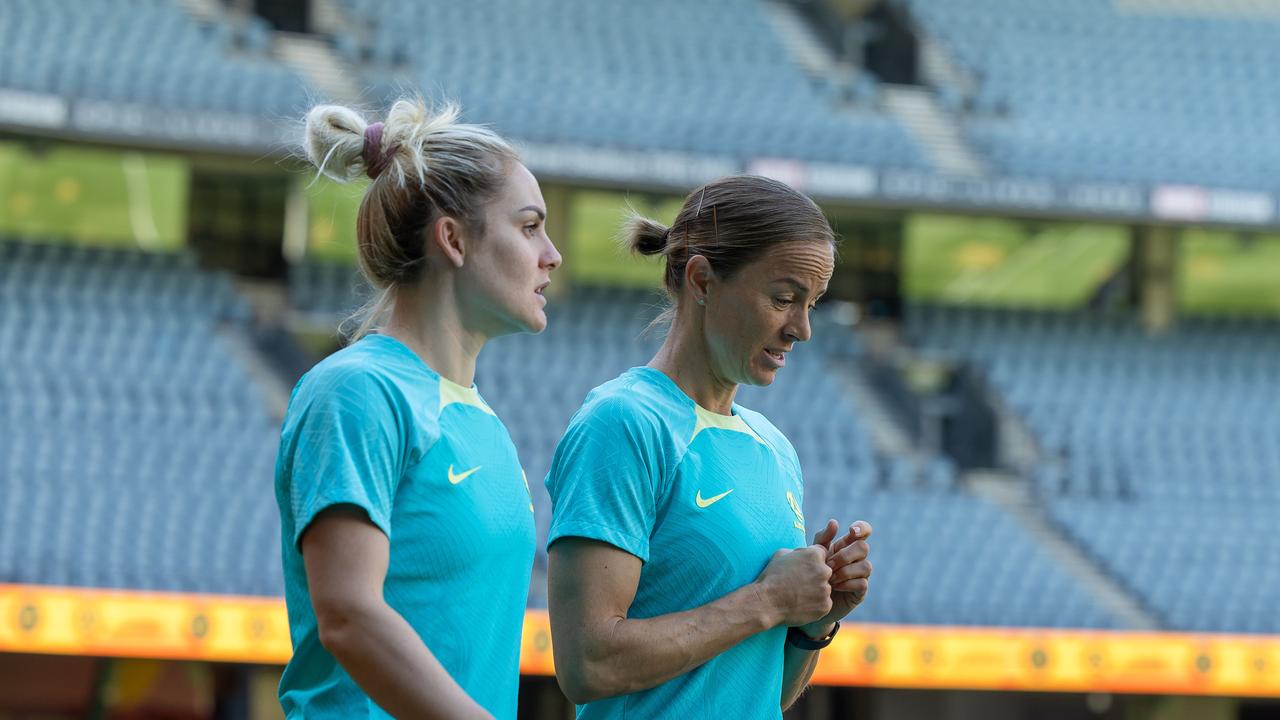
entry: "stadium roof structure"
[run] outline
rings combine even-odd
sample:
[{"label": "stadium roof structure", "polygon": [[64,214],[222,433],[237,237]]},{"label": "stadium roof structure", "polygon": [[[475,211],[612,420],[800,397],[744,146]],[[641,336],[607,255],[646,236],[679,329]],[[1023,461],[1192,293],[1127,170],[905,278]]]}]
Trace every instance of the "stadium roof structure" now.
[{"label": "stadium roof structure", "polygon": [[[1131,183],[1064,182],[1041,178],[948,176],[926,170],[806,161],[783,157],[729,157],[658,148],[648,151],[524,141],[515,137],[530,168],[544,179],[606,187],[681,192],[721,176],[739,173],[761,174],[786,181],[820,200],[879,207],[923,208],[1033,216],[1056,216],[1103,220],[1273,228],[1280,225],[1277,209],[1280,196],[1258,191],[1207,187],[1188,184],[1150,187]],[[246,156],[287,156],[294,151],[296,124],[252,115],[194,111],[87,100],[71,100],[46,94],[0,90],[0,130],[59,138],[189,152],[218,152]]]}]

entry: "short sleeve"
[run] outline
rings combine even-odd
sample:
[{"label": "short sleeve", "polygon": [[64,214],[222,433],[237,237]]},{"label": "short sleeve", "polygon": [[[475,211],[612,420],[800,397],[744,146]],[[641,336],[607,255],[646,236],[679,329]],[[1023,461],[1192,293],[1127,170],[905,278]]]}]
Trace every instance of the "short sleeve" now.
[{"label": "short sleeve", "polygon": [[293,543],[297,544],[305,530],[320,512],[334,505],[349,504],[362,508],[375,525],[390,538],[392,505],[403,467],[405,433],[398,418],[394,397],[378,378],[368,374],[349,372],[330,378],[317,378],[317,384],[296,395],[285,425],[286,440],[282,445],[288,480],[288,493],[293,519]]},{"label": "short sleeve", "polygon": [[611,544],[647,562],[649,557],[649,539],[654,526],[663,474],[660,447],[660,428],[638,412],[632,404],[617,398],[608,398],[583,408],[573,420],[556,449],[546,487],[554,504],[548,546],[563,537],[582,537]]}]

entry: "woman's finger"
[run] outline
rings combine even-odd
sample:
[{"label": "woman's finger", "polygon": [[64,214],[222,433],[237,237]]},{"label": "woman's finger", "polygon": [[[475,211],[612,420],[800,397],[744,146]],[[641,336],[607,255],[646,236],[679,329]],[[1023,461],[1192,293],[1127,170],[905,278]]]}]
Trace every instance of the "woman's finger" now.
[{"label": "woman's finger", "polygon": [[839,525],[837,521],[833,519],[829,519],[825,527],[815,534],[813,544],[829,548],[839,529]]},{"label": "woman's finger", "polygon": [[862,578],[870,578],[873,568],[871,562],[865,559],[861,561],[846,565],[835,570],[829,579],[829,582],[833,588],[844,582],[855,579]]}]

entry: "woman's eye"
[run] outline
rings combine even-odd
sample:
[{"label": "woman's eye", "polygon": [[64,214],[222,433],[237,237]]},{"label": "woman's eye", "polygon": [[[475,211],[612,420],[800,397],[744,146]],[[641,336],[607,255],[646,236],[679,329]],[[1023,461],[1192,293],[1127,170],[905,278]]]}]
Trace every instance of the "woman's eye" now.
[{"label": "woman's eye", "polygon": [[786,298],[774,298],[774,303],[780,307],[786,307],[792,304],[793,300]]},{"label": "woman's eye", "polygon": [[526,232],[531,234],[536,232],[538,227],[539,226],[535,223],[527,225],[523,227]]}]

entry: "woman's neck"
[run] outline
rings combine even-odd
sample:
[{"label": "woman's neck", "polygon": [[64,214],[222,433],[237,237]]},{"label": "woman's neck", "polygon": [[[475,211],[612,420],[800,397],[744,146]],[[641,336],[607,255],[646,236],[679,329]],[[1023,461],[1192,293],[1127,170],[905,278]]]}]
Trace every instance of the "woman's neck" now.
[{"label": "woman's neck", "polygon": [[700,316],[690,312],[689,316],[676,316],[665,342],[647,365],[664,373],[687,395],[698,405],[713,412],[725,415],[732,415],[732,406],[738,385],[720,378],[713,368],[709,349],[706,343]]},{"label": "woman's neck", "polygon": [[453,289],[451,279],[431,277],[414,287],[401,289],[397,294],[391,316],[381,332],[405,344],[439,375],[466,388],[473,385],[477,358],[488,337],[482,333],[467,327]]}]

